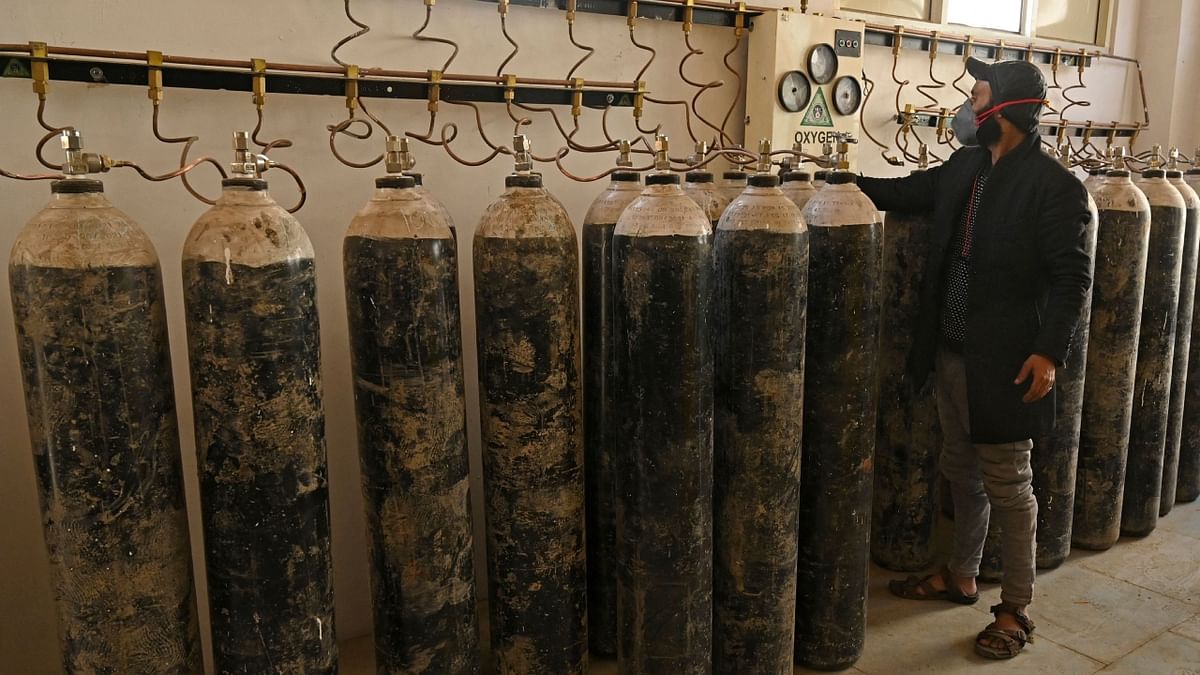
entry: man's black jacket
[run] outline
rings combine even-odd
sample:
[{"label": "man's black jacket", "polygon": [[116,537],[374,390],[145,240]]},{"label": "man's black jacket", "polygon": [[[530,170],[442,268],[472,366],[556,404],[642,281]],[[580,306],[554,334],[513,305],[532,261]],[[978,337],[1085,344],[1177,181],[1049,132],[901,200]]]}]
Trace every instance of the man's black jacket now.
[{"label": "man's black jacket", "polygon": [[[974,224],[966,338],[963,350],[966,366],[971,438],[975,443],[1004,443],[1039,437],[1053,429],[1055,412],[1054,391],[1036,403],[1022,402],[1033,378],[1018,386],[1013,384],[1025,360],[1036,352],[1063,366],[1091,283],[1091,261],[1085,249],[1086,228],[1090,218],[1086,192],[1080,181],[1040,148],[1040,139],[1035,133],[992,166]],[[908,365],[909,375],[919,388],[932,372],[940,338],[940,317],[948,249],[976,175],[992,160],[985,148],[960,148],[944,163],[925,172],[898,179],[860,178],[859,185],[881,211],[932,212],[929,255],[921,283],[919,315]]]}]

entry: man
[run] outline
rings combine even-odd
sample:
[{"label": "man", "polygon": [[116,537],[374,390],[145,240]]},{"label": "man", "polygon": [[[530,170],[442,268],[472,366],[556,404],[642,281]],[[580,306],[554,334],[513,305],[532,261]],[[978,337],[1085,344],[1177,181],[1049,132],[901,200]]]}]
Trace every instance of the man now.
[{"label": "man", "polygon": [[1035,628],[1025,609],[1032,601],[1037,507],[1031,484],[1030,452],[1033,438],[1049,433],[1054,423],[1054,377],[1066,360],[1090,283],[1090,261],[1085,248],[1085,228],[1090,216],[1084,187],[1072,174],[1041,150],[1037,125],[1047,88],[1039,68],[1027,62],[1008,61],[989,64],[970,58],[966,68],[977,81],[954,121],[955,135],[964,146],[939,167],[901,179],[862,178],[858,184],[882,211],[933,212],[929,257],[921,287],[919,316],[908,373],[919,387],[934,370],[939,414],[944,440],[940,469],[950,483],[955,512],[954,553],[940,574],[890,582],[892,592],[904,598],[972,604],[978,599],[976,581],[990,516],[1002,529],[1003,584],[1000,604],[991,608],[996,619],[976,637],[975,651],[988,658],[1011,658],[1022,650]]}]

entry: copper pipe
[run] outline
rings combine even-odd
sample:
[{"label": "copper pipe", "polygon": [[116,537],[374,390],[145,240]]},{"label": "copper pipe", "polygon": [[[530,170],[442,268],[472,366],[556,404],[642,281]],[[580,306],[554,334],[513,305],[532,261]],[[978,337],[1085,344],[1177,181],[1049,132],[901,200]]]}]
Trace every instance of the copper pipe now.
[{"label": "copper pipe", "polygon": [[[61,56],[72,56],[134,62],[140,65],[145,65],[145,53],[70,47],[48,47],[48,53]],[[163,64],[197,66],[251,73],[252,64],[250,60],[235,60],[163,55]],[[267,77],[274,73],[296,73],[326,75],[344,77],[346,71],[341,67],[307,64],[273,63],[268,64]],[[412,80],[428,83],[428,73],[424,71],[411,71],[380,68],[361,68],[360,73],[364,77]],[[504,78],[498,76],[455,73],[442,73],[442,83],[475,83],[505,85]],[[516,84],[521,85],[567,88],[574,86],[572,81],[546,78],[517,77]],[[627,91],[635,88],[634,82],[588,81],[589,89],[602,90],[609,89]],[[28,56],[28,45],[14,44],[0,44],[0,53],[13,56]]]},{"label": "copper pipe", "polygon": [[[153,104],[152,123],[152,131],[157,141],[168,144],[183,144],[179,161],[180,168],[188,165],[188,156],[193,145],[199,140],[199,136],[177,137],[167,137],[160,132],[159,121],[160,105],[156,100]],[[179,174],[182,183],[188,193],[198,200],[209,205],[215,205],[216,202],[201,195],[191,184],[188,177],[190,170]],[[215,158],[208,156],[196,160],[195,164],[206,163],[215,167],[223,179],[228,176],[224,168]]]},{"label": "copper pipe", "polygon": [[458,43],[449,39],[437,37],[429,37],[422,34],[428,26],[431,20],[433,4],[427,2],[425,6],[425,18],[423,24],[411,35],[415,39],[421,41],[435,42],[448,45],[453,47],[453,51],[440,70],[441,72],[445,72],[450,66],[452,62],[456,59],[460,49]]},{"label": "copper pipe", "polygon": [[[339,162],[352,168],[368,168],[381,162],[385,158],[383,153],[366,162],[354,162],[341,155],[336,146],[335,139],[340,133],[359,140],[365,140],[373,136],[373,126],[366,120],[355,118],[352,111],[350,117],[335,125],[330,125],[326,127],[329,132],[329,146],[332,153]],[[355,124],[364,124],[365,131],[358,134],[350,129]]]},{"label": "copper pipe", "polygon": [[684,71],[684,67],[687,61],[693,57],[705,53],[693,47],[690,42],[690,33],[684,31],[685,45],[689,52],[681,60],[678,67],[678,74],[683,81],[691,86],[699,89],[692,99],[690,105],[692,113],[704,124],[719,134],[722,141],[721,146],[725,145],[724,141],[728,141],[728,145],[734,145],[731,138],[719,127],[709,121],[700,114],[697,104],[698,100],[707,90],[722,87],[725,83],[719,80],[713,81],[706,84],[697,82],[688,78]]},{"label": "copper pipe", "polygon": [[272,167],[280,169],[289,174],[295,181],[300,194],[299,202],[293,207],[286,210],[290,213],[296,213],[305,205],[307,198],[307,193],[305,184],[297,172],[288,165],[281,163],[274,163]]},{"label": "copper pipe", "polygon": [[46,103],[46,99],[44,95],[39,95],[39,101],[36,114],[37,121],[40,126],[48,132],[48,133],[41,137],[35,147],[35,153],[39,163],[48,168],[57,171],[62,169],[61,164],[56,164],[46,159],[43,154],[45,146],[51,140],[57,137],[62,131],[75,129],[73,126],[56,127],[49,124],[45,121],[44,115]]},{"label": "copper pipe", "polygon": [[337,57],[337,51],[342,47],[352,41],[370,32],[371,28],[370,26],[357,20],[352,14],[350,8],[350,0],[344,0],[344,8],[345,14],[348,20],[360,29],[338,41],[331,50],[330,56],[333,61],[344,68],[348,65]]},{"label": "copper pipe", "polygon": [[568,22],[568,29],[569,39],[572,45],[586,52],[572,67],[569,71],[566,77],[567,80],[572,80],[578,69],[588,60],[593,56],[596,51],[594,47],[583,45],[578,42],[574,35],[574,22]]},{"label": "copper pipe", "polygon": [[[472,167],[481,166],[491,161],[502,152],[499,148],[495,148],[488,156],[481,160],[475,161],[464,159],[455,154],[451,147],[451,142],[457,135],[457,131],[458,127],[455,123],[451,122],[444,125],[441,130],[441,145],[452,159],[461,164]],[[454,135],[447,137],[447,130],[451,130]]]},{"label": "copper pipe", "polygon": [[513,47],[513,51],[503,60],[497,68],[496,73],[497,78],[501,76],[505,67],[517,56],[520,50],[520,46],[511,36],[508,32],[506,22],[507,16],[503,12],[500,16],[502,34],[507,42]]},{"label": "copper pipe", "polygon": [[66,178],[63,174],[19,174],[7,171],[0,167],[0,176],[16,180],[30,181],[43,180],[62,180]]},{"label": "copper pipe", "polygon": [[742,37],[740,33],[737,33],[732,47],[723,57],[722,61],[726,69],[733,74],[737,82],[734,95],[721,125],[721,132],[722,136],[726,135],[725,130],[737,105],[743,93],[743,79],[741,73],[729,64],[729,57],[735,53],[740,47]]}]

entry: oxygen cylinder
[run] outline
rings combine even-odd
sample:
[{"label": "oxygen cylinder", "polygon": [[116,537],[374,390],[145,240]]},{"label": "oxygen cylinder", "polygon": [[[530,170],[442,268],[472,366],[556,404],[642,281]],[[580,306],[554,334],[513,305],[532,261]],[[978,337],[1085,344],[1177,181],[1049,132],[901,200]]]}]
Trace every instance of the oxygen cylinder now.
[{"label": "oxygen cylinder", "polygon": [[[1091,317],[1092,291],[1090,287],[1085,298],[1084,308],[1073,336],[1068,361],[1056,372],[1056,426],[1049,435],[1033,439],[1034,447],[1031,455],[1032,483],[1037,502],[1036,567],[1043,569],[1055,568],[1065,561],[1070,552],[1081,419]],[[1090,259],[1095,260],[1098,220],[1096,203],[1089,190],[1088,205],[1091,216],[1086,231],[1085,248]],[[1069,162],[1069,144],[1060,151],[1064,162]]]},{"label": "oxygen cylinder", "polygon": [[490,630],[494,670],[499,675],[583,675],[587,661],[586,587],[584,528],[584,470],[579,331],[579,261],[575,230],[562,204],[543,188],[541,176],[532,172],[528,141],[521,135],[514,139],[517,171],[505,178],[506,191],[486,209],[474,236],[474,266],[488,552]]},{"label": "oxygen cylinder", "polygon": [[616,413],[620,402],[616,399],[614,363],[616,338],[613,333],[612,258],[612,237],[617,221],[627,206],[641,194],[640,174],[626,168],[613,173],[609,187],[595,199],[585,217],[583,225],[583,352],[584,440],[586,495],[588,630],[590,652],[609,657],[617,654],[616,497]]},{"label": "oxygen cylinder", "polygon": [[716,235],[714,477],[714,629],[713,670],[719,673],[791,673],[793,657],[804,371],[804,351],[808,262],[808,231],[799,209],[779,189],[780,178],[771,175],[770,144],[765,139],[760,146],[759,172],[749,178],[747,189],[725,210]]},{"label": "oxygen cylinder", "polygon": [[809,172],[798,170],[788,170],[781,175],[781,191],[802,211],[807,202],[818,192],[811,181],[812,176]]},{"label": "oxygen cylinder", "polygon": [[1098,166],[1088,170],[1088,177],[1083,182],[1085,188],[1090,196],[1104,184],[1108,169],[1102,166]]},{"label": "oxygen cylinder", "polygon": [[1087,549],[1108,549],[1118,540],[1132,407],[1135,393],[1134,382],[1150,229],[1150,206],[1143,193],[1134,186],[1120,156],[1116,168],[1108,172],[1105,182],[1093,195],[1098,209],[1098,233],[1092,291],[1093,302],[1085,376],[1072,533],[1073,545]]},{"label": "oxygen cylinder", "polygon": [[[921,391],[924,383],[910,381],[906,366],[919,305],[921,282],[929,248],[929,237],[932,227],[930,214],[889,212],[883,229],[882,300],[878,373],[879,401],[874,469],[874,496],[871,538],[871,557],[881,566],[894,571],[919,571],[931,566],[933,532],[936,525],[936,485],[941,442],[936,400],[931,390]],[[926,170],[923,163],[916,173]]]},{"label": "oxygen cylinder", "polygon": [[1151,224],[1141,323],[1147,329],[1140,331],[1129,447],[1121,516],[1121,534],[1129,536],[1146,536],[1156,528],[1160,503],[1179,300],[1184,238],[1186,227],[1186,205],[1179,191],[1166,180],[1164,169],[1152,168],[1143,171],[1143,181],[1140,187],[1150,204]]},{"label": "oxygen cylinder", "polygon": [[412,171],[402,174],[413,178],[415,184],[413,190],[435,208],[450,230],[452,239],[457,240],[457,230],[452,218],[448,210],[441,201],[438,200],[429,189],[423,186],[423,174]]},{"label": "oxygen cylinder", "polygon": [[[1175,500],[1184,503],[1195,501],[1200,495],[1200,323],[1193,315],[1192,336],[1190,344],[1184,409]],[[1196,165],[1200,160],[1200,155],[1193,155],[1193,167],[1185,173],[1185,182],[1200,194],[1200,169]],[[1197,289],[1195,305],[1200,305],[1200,285]]]},{"label": "oxygen cylinder", "polygon": [[[713,174],[707,170],[701,169],[687,172],[683,186],[683,192],[695,202],[707,215],[711,224],[711,229],[715,230],[725,209],[729,205],[729,200],[721,190],[715,185]],[[695,153],[688,160],[691,165],[697,165],[704,161],[707,150],[706,144],[702,142],[696,144]]]},{"label": "oxygen cylinder", "polygon": [[1183,435],[1185,398],[1187,390],[1197,276],[1199,226],[1200,222],[1200,199],[1194,189],[1184,181],[1180,170],[1167,170],[1167,179],[1181,194],[1185,202],[1185,231],[1181,262],[1180,289],[1170,392],[1170,400],[1164,459],[1159,515],[1164,516],[1170,512],[1176,500],[1178,472]]},{"label": "oxygen cylinder", "polygon": [[881,307],[883,238],[882,219],[867,197],[859,190],[845,160],[845,140],[839,142],[839,170],[829,174],[827,185],[807,203],[803,215],[810,228],[810,265],[804,408],[796,637],[796,662],[813,669],[832,670],[848,668],[860,657],[863,644],[869,559],[872,475],[878,401],[878,346]]},{"label": "oxygen cylinder", "polygon": [[819,169],[813,174],[813,178],[812,182],[814,189],[819,190],[827,184],[828,178],[831,172],[827,169]]},{"label": "oxygen cylinder", "polygon": [[726,203],[730,204],[744,192],[748,185],[748,174],[744,171],[738,170],[724,171],[719,189]]},{"label": "oxygen cylinder", "polygon": [[657,138],[657,172],[646,177],[646,190],[621,214],[613,238],[613,290],[620,408],[618,478],[618,665],[621,673],[700,675],[712,672],[712,532],[713,368],[711,318],[713,282],[712,233],[709,217],[680,190],[678,174],[668,173],[667,139]]},{"label": "oxygen cylinder", "polygon": [[691,171],[686,174],[686,181],[683,186],[683,192],[689,197],[703,210],[710,221],[710,229],[715,228],[728,203],[727,199],[721,191],[717,189],[713,182],[713,174],[706,171]]},{"label": "oxygen cylinder", "polygon": [[164,672],[198,674],[203,671],[199,638],[161,274],[155,249],[143,229],[106,199],[102,182],[85,174],[101,168],[103,157],[83,151],[79,131],[62,131],[65,179],[51,183],[51,201],[20,231],[11,251],[9,270],[16,339],[59,632],[62,668],[65,673],[117,672],[138,675]]},{"label": "oxygen cylinder", "polygon": [[416,165],[416,161],[411,152],[408,137],[389,135],[386,139],[386,167],[389,174],[401,174],[413,178],[415,184],[414,191],[429,202],[439,213],[442,219],[448,225],[453,239],[457,242],[456,226],[448,210],[423,184],[423,174],[413,170]]},{"label": "oxygen cylinder", "polygon": [[377,670],[381,673],[478,673],[480,665],[474,588],[473,543],[469,496],[456,245],[442,211],[420,195],[411,176],[390,175],[376,180],[375,196],[352,220],[344,241],[344,267],[360,457],[369,535]]},{"label": "oxygen cylinder", "polygon": [[259,173],[270,165],[265,157],[249,152],[246,132],[235,133],[236,158],[217,204],[199,217],[185,240],[182,258],[184,295],[215,669],[220,673],[337,672],[325,437],[313,249],[301,225],[272,199]]}]

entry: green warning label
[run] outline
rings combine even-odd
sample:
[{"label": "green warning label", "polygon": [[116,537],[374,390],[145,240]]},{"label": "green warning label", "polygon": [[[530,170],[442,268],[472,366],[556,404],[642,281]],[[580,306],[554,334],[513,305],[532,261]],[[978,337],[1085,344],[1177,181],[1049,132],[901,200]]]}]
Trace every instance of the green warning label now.
[{"label": "green warning label", "polygon": [[618,106],[628,106],[632,105],[632,101],[628,95],[623,95],[618,102]]},{"label": "green warning label", "polygon": [[818,87],[808,108],[804,115],[801,126],[834,127],[829,107],[824,96],[822,88]]},{"label": "green warning label", "polygon": [[23,62],[17,59],[10,59],[6,64],[0,76],[5,77],[26,78],[30,78],[31,74],[29,70]]}]

